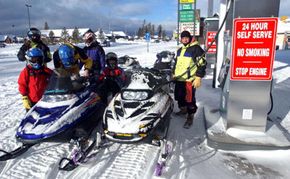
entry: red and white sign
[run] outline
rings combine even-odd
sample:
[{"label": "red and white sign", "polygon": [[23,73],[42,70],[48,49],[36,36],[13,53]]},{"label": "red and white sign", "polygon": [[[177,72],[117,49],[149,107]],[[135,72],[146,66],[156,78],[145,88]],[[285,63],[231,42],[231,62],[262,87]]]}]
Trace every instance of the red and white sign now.
[{"label": "red and white sign", "polygon": [[[215,42],[212,43],[212,41],[214,41],[215,37],[217,33],[216,31],[208,31],[207,34],[206,43],[206,47],[208,50],[207,54],[208,53],[212,54],[216,54],[216,40]],[[211,42],[212,44],[211,46]],[[210,45],[210,49],[209,47]]]},{"label": "red and white sign", "polygon": [[276,39],[278,18],[240,18],[234,20],[233,43],[232,55],[231,70],[231,80],[271,80],[272,78],[273,63],[275,56],[275,43]]},{"label": "red and white sign", "polygon": [[[184,23],[179,23],[179,27],[180,31],[181,32],[185,30],[189,31],[191,34],[192,35],[193,35],[194,29],[194,23],[192,22],[182,22]],[[199,21],[196,21],[195,26],[195,36],[199,36],[200,34],[200,25]]]}]

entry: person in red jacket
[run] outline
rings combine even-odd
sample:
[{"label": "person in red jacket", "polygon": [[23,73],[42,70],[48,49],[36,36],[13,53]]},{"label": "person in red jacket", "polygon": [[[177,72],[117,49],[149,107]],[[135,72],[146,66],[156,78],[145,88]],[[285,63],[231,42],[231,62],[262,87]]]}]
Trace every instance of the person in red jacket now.
[{"label": "person in red jacket", "polygon": [[112,52],[110,52],[106,54],[106,61],[107,65],[103,70],[99,77],[99,81],[104,83],[101,86],[102,91],[106,91],[106,94],[102,94],[100,95],[105,97],[103,97],[104,99],[103,100],[106,104],[107,100],[107,95],[108,97],[109,93],[112,93],[112,96],[114,96],[118,93],[119,93],[122,87],[124,87],[126,80],[126,78],[124,70],[122,68],[118,67],[118,58],[116,54]]},{"label": "person in red jacket", "polygon": [[44,55],[42,50],[38,48],[32,48],[27,51],[26,56],[27,60],[27,64],[26,66],[21,72],[18,79],[19,91],[22,96],[23,104],[23,105],[27,112],[32,107],[39,101],[44,93],[47,86],[49,82],[50,77],[52,73],[52,70],[48,68],[44,65]]}]

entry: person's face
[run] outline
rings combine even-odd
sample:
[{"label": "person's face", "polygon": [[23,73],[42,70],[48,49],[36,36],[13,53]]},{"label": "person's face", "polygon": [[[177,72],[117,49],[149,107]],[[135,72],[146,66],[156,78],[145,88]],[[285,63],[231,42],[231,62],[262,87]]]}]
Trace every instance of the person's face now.
[{"label": "person's face", "polygon": [[109,59],[108,61],[109,65],[112,69],[116,68],[117,64],[116,65],[116,60],[114,59]]},{"label": "person's face", "polygon": [[190,42],[190,38],[188,37],[182,37],[181,39],[181,43],[184,44],[188,44]]}]

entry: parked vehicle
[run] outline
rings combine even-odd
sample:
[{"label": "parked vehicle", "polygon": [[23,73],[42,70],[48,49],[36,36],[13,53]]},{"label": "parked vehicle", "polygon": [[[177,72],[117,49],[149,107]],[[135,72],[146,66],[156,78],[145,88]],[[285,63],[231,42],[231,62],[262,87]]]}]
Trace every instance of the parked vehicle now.
[{"label": "parked vehicle", "polygon": [[6,46],[6,44],[2,43],[0,43],[0,48],[5,48]]}]

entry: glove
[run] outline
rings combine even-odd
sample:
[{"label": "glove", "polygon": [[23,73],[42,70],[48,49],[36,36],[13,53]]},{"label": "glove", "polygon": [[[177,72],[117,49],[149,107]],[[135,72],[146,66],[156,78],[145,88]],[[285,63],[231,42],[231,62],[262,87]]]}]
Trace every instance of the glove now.
[{"label": "glove", "polygon": [[85,69],[83,75],[85,77],[89,77],[89,70],[87,69]]},{"label": "glove", "polygon": [[173,79],[171,80],[176,80],[176,77],[173,73],[171,77]]},{"label": "glove", "polygon": [[197,76],[196,76],[192,84],[194,88],[199,88],[201,85],[201,78]]},{"label": "glove", "polygon": [[26,109],[30,109],[31,107],[31,103],[27,96],[22,96],[22,100],[24,108]]}]

